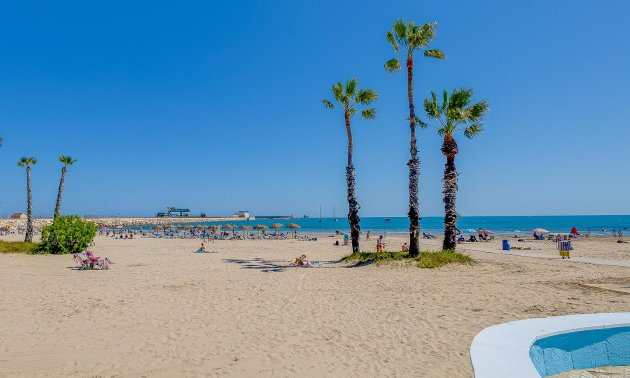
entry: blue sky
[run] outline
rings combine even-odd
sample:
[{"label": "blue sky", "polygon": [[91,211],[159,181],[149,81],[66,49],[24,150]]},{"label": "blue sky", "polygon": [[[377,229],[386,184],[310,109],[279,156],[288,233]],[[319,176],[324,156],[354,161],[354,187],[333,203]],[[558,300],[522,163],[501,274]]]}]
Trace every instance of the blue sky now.
[{"label": "blue sky", "polygon": [[[459,210],[463,215],[630,214],[627,198],[630,125],[630,50],[628,46],[630,3],[624,0],[596,1],[497,1],[366,1],[358,3],[334,1],[177,1],[67,1],[62,6],[47,2],[4,2],[0,14],[0,132],[5,144],[0,150],[0,214],[25,210],[25,172],[15,165],[20,156],[36,156],[40,162],[33,168],[34,212],[41,217],[52,215],[60,166],[55,157],[66,153],[79,160],[67,174],[64,213],[107,215],[149,215],[171,204],[217,215],[248,208],[255,214],[317,214],[320,202],[328,214],[335,204],[338,216],[346,211],[344,170],[346,138],[341,113],[320,106],[334,82],[354,77],[380,93],[377,121],[353,120],[358,195],[364,216],[397,216],[406,214],[408,137],[405,75],[384,73],[382,64],[394,55],[383,36],[397,17],[423,22],[434,20],[440,25],[433,46],[445,50],[447,61],[417,59],[415,85],[418,108],[430,91],[468,86],[492,104],[483,135],[469,142],[460,135],[460,181]],[[422,162],[421,204],[424,215],[442,215],[441,180],[444,158],[439,151],[441,141],[433,129],[418,132]]]}]

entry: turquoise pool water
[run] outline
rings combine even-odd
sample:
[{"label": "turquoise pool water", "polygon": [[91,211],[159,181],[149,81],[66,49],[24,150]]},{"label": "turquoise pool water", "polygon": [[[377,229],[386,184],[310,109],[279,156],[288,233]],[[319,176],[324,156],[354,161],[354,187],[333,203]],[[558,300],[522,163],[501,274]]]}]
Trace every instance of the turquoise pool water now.
[{"label": "turquoise pool water", "polygon": [[530,357],[541,377],[557,374],[576,369],[584,369],[602,366],[621,366],[630,365],[630,327],[618,327],[614,328],[598,329],[573,332],[556,335],[537,340],[530,348]]}]

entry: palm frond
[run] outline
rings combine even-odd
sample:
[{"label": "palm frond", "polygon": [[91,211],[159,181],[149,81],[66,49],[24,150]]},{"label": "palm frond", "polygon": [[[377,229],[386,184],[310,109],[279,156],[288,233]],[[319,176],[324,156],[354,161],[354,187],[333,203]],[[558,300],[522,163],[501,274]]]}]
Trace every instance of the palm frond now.
[{"label": "palm frond", "polygon": [[33,165],[37,163],[37,159],[36,159],[33,157],[23,157],[18,161],[17,165],[21,167],[25,166],[29,166]]},{"label": "palm frond", "polygon": [[59,161],[65,165],[71,165],[75,163],[76,161],[77,160],[69,156],[60,155],[58,158]]},{"label": "palm frond", "polygon": [[428,46],[430,42],[435,36],[435,29],[437,28],[437,24],[435,21],[431,22],[430,22],[423,24],[418,33],[422,42],[422,46]]},{"label": "palm frond", "polygon": [[393,27],[393,29],[396,39],[398,43],[403,45],[407,45],[407,27],[402,19],[398,19],[394,22]]},{"label": "palm frond", "polygon": [[372,108],[365,109],[361,112],[361,116],[366,119],[375,119],[376,115],[376,109],[372,107]]},{"label": "palm frond", "polygon": [[355,95],[356,89],[358,85],[358,81],[355,79],[351,79],[347,81],[346,86],[346,94],[352,97]]},{"label": "palm frond", "polygon": [[460,88],[454,90],[450,95],[448,99],[448,103],[447,108],[450,111],[454,111],[459,112],[463,111],[465,107],[469,104],[470,100],[472,97],[473,93],[472,89],[468,88]]},{"label": "palm frond", "polygon": [[363,105],[368,105],[378,99],[378,95],[377,92],[371,89],[362,89],[357,92],[356,97],[356,102]]},{"label": "palm frond", "polygon": [[451,136],[456,132],[462,128],[465,136],[468,138],[472,138],[484,130],[481,121],[489,107],[488,101],[482,100],[469,107],[473,94],[473,90],[469,88],[454,89],[450,94],[445,89],[443,92],[443,101],[439,108],[437,104],[437,97],[434,92],[431,92],[431,97],[424,100],[425,111],[428,117],[439,120],[441,126],[438,130],[439,135],[444,136]]},{"label": "palm frond", "polygon": [[352,107],[349,107],[347,110],[347,111],[350,116],[354,116],[355,115],[357,111],[356,108]]},{"label": "palm frond", "polygon": [[395,52],[399,52],[398,51],[399,46],[394,35],[391,31],[389,31],[386,33],[386,37],[389,42],[392,46]]},{"label": "palm frond", "polygon": [[344,97],[343,88],[343,83],[339,82],[335,85],[333,85],[332,90],[332,92],[337,102],[342,102]]},{"label": "palm frond", "polygon": [[432,90],[431,95],[431,99],[428,99],[428,98],[424,100],[424,108],[426,113],[430,118],[439,119],[442,113],[442,109],[439,107],[436,94]]},{"label": "palm frond", "polygon": [[395,72],[400,70],[401,68],[400,62],[398,59],[394,58],[389,60],[385,63],[384,67],[387,72]]},{"label": "palm frond", "polygon": [[429,125],[423,121],[418,117],[416,115],[415,120],[417,125],[424,129],[426,129]]},{"label": "palm frond", "polygon": [[334,108],[334,104],[330,101],[326,99],[324,99],[323,98],[322,103],[326,108],[332,109]]},{"label": "palm frond", "polygon": [[477,135],[483,131],[483,128],[481,124],[477,123],[473,123],[464,129],[464,136],[470,139]]},{"label": "palm frond", "polygon": [[430,57],[438,59],[446,59],[446,57],[444,53],[440,50],[436,49],[432,49],[430,50],[424,50],[424,56],[426,57]]},{"label": "palm frond", "polygon": [[468,108],[469,118],[471,121],[476,122],[482,119],[489,108],[489,105],[487,101],[483,100],[474,104],[470,107]]}]

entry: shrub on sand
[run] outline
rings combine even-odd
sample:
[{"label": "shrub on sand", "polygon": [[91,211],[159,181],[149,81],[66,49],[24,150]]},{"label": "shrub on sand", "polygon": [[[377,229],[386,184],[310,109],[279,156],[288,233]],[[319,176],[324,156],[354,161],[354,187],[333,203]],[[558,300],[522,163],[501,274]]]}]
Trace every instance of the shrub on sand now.
[{"label": "shrub on sand", "polygon": [[453,263],[472,265],[475,261],[469,256],[449,250],[435,252],[426,251],[420,253],[418,257],[409,260],[409,252],[377,252],[373,253],[367,252],[354,253],[343,258],[343,261],[360,263],[367,262],[375,262],[398,261],[407,260],[416,262],[416,266],[420,268],[438,268]]},{"label": "shrub on sand", "polygon": [[79,253],[86,249],[96,234],[96,225],[89,221],[85,221],[75,215],[69,216],[59,216],[53,220],[52,225],[43,227],[42,234],[41,250],[48,253],[55,254]]},{"label": "shrub on sand", "polygon": [[0,241],[0,253],[12,253],[29,254],[36,253],[39,245],[37,243],[14,241]]}]

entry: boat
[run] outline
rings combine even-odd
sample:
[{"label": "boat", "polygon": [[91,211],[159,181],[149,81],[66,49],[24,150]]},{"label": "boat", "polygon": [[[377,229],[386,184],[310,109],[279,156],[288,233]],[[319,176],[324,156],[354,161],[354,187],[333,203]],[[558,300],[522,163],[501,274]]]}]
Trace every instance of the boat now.
[{"label": "boat", "polygon": [[385,219],[384,217],[384,222],[387,223],[389,223],[391,220],[391,218],[387,217]]}]

